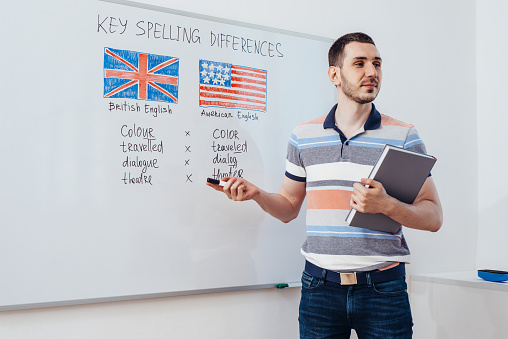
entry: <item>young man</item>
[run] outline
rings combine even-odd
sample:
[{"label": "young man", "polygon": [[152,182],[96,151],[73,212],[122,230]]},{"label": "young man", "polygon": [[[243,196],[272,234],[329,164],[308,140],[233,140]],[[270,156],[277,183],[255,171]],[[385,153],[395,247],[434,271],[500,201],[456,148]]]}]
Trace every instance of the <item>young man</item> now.
[{"label": "young man", "polygon": [[286,173],[278,193],[268,193],[242,178],[224,178],[225,186],[209,185],[236,201],[255,200],[263,210],[284,222],[292,221],[298,214],[305,197],[307,197],[307,239],[301,250],[306,259],[305,271],[302,276],[302,292],[299,317],[301,338],[349,338],[353,328],[360,338],[410,338],[412,334],[412,320],[406,288],[404,264],[409,262],[409,250],[401,230],[394,234],[347,226],[345,219],[350,208],[366,213],[383,213],[407,227],[436,232],[442,225],[442,210],[432,177],[428,177],[414,203],[405,204],[387,194],[381,183],[366,178],[382,150],[382,143],[388,143],[425,154],[425,147],[413,126],[379,113],[372,102],[379,92],[382,78],[382,59],[372,39],[364,33],[350,33],[338,39],[329,50],[329,79],[338,89],[338,104],[326,115],[296,127],[288,146]]}]

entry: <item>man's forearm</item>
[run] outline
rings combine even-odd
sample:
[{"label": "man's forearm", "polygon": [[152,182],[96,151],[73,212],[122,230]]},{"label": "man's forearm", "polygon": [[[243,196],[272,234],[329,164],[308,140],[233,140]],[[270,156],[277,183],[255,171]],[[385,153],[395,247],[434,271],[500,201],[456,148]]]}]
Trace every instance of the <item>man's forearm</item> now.
[{"label": "man's forearm", "polygon": [[270,193],[260,190],[259,195],[254,199],[263,210],[271,215],[285,223],[286,223],[294,219],[298,216],[300,210],[301,204],[295,204],[295,202],[291,202],[290,200],[279,193]]},{"label": "man's forearm", "polygon": [[425,200],[410,204],[403,203],[396,199],[392,198],[388,208],[384,212],[387,216],[407,227],[421,230],[425,230],[435,232],[440,229],[442,222],[442,213],[440,205],[430,200]]},{"label": "man's forearm", "polygon": [[281,187],[278,193],[269,193],[261,189],[244,179],[236,177],[226,177],[221,180],[225,182],[224,187],[207,182],[207,185],[226,194],[228,198],[236,201],[255,200],[262,209],[274,217],[286,223],[294,219],[298,216],[301,206],[305,198],[306,190],[305,182],[298,182],[284,177]]}]

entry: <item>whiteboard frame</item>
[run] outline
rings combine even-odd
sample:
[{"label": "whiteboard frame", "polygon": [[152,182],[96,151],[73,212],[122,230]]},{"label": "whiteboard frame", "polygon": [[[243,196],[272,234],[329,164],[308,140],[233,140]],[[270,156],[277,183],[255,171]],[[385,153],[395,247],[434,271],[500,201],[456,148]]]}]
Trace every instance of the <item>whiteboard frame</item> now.
[{"label": "whiteboard frame", "polygon": [[308,34],[270,27],[266,26],[243,22],[230,19],[221,18],[202,14],[179,10],[172,9],[160,6],[146,4],[128,0],[98,0],[98,1],[115,4],[138,8],[155,11],[204,20],[247,28],[265,31],[268,32],[282,34],[306,39],[324,42],[333,43],[334,39]]},{"label": "whiteboard frame", "polygon": [[[0,311],[8,311],[32,309],[80,305],[113,302],[136,300],[150,299],[170,297],[216,293],[227,292],[231,292],[262,289],[277,288],[277,284],[259,284],[257,285],[251,285],[227,287],[210,289],[189,290],[176,292],[153,293],[133,295],[117,296],[99,298],[81,299],[69,300],[50,302],[34,303],[0,306]],[[285,288],[301,287],[301,282],[283,282],[289,285]]]}]

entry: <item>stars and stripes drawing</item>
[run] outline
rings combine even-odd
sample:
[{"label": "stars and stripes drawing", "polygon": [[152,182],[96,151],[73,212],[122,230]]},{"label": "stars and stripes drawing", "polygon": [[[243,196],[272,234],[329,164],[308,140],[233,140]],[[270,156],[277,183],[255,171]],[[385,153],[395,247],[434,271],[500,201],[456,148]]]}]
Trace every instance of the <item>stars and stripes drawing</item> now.
[{"label": "stars and stripes drawing", "polygon": [[179,69],[179,59],[174,57],[108,48],[104,48],[104,97],[109,98],[130,98],[135,99],[176,103],[178,102]]},{"label": "stars and stripes drawing", "polygon": [[200,60],[199,66],[200,88],[200,93],[199,98],[200,106],[208,106],[266,111],[267,103],[267,71],[248,67],[238,66],[227,63],[204,60]]}]

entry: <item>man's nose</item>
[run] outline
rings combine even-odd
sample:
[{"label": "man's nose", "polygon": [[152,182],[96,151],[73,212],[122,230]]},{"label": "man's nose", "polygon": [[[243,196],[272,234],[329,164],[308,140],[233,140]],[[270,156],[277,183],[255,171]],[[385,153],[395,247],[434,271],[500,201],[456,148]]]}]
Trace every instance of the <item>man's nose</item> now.
[{"label": "man's nose", "polygon": [[366,76],[369,77],[377,77],[378,73],[376,67],[372,64],[367,64],[365,70]]}]

